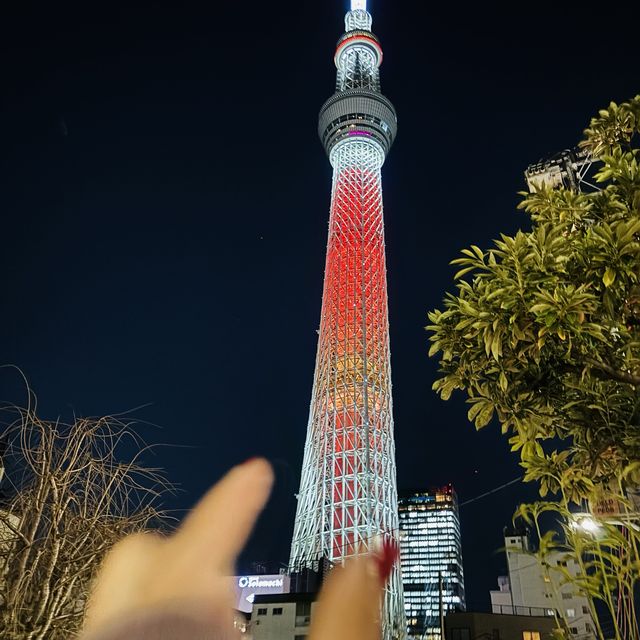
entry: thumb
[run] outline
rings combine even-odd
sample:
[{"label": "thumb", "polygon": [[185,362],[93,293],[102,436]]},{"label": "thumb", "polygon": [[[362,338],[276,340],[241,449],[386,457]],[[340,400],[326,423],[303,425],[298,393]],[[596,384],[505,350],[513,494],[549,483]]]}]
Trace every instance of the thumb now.
[{"label": "thumb", "polygon": [[381,610],[384,587],[399,557],[399,546],[393,538],[385,538],[377,553],[359,556],[346,562],[345,567],[334,568],[322,588],[310,632],[310,640],[381,640]]},{"label": "thumb", "polygon": [[380,618],[383,589],[383,581],[379,569],[379,564],[375,557],[367,555],[355,558],[347,562],[344,567],[334,568],[322,588],[311,627],[309,640],[381,640],[381,627]]}]

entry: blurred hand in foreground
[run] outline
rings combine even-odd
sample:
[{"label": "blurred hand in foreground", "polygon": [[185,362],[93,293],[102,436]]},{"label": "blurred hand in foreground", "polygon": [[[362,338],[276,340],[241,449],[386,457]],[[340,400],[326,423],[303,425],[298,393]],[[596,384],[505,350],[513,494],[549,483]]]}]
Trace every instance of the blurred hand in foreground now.
[{"label": "blurred hand in foreground", "polygon": [[[234,603],[230,578],[234,573],[235,562],[269,496],[273,481],[273,471],[264,459],[254,459],[234,468],[207,493],[187,517],[175,534],[167,538],[151,534],[139,534],[125,539],[109,553],[99,573],[89,602],[83,640],[106,639],[183,640],[238,637],[233,627]],[[333,570],[323,586],[313,618],[309,640],[380,640],[380,606],[384,585],[397,558],[398,550],[396,544],[385,544],[378,555],[363,555]]]}]

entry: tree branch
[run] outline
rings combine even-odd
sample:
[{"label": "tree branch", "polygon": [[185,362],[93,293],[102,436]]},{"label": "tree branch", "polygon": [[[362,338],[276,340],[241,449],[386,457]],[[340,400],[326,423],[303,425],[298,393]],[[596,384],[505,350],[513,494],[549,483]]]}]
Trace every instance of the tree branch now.
[{"label": "tree branch", "polygon": [[613,379],[617,381],[629,384],[636,387],[640,387],[640,376],[621,371],[611,366],[591,358],[586,358],[585,362],[595,368],[609,375]]}]

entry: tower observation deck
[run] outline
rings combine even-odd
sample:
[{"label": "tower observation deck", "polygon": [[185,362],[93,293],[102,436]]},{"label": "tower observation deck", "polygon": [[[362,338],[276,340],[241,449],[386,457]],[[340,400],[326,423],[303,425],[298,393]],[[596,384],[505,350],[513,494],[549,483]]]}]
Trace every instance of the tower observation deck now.
[{"label": "tower observation deck", "polygon": [[[309,418],[289,569],[316,568],[322,560],[337,565],[347,558],[377,547],[387,538],[398,538],[397,491],[392,409],[390,355],[381,169],[397,133],[397,117],[392,103],[381,93],[379,68],[384,55],[379,40],[371,31],[372,21],[364,0],[353,0],[345,18],[345,32],[338,41],[334,61],[337,69],[336,92],[320,107],[319,135],[334,171],[320,328]],[[405,637],[405,623],[400,575],[396,567],[387,585],[382,619],[384,640]]]}]

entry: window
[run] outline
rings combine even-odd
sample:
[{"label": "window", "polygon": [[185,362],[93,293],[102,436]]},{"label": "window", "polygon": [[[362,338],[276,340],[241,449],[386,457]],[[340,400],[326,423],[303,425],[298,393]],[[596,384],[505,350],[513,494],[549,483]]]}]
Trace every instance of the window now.
[{"label": "window", "polygon": [[272,615],[282,615],[283,611],[283,608],[281,607],[277,607],[279,608],[274,608],[272,612]]},{"label": "window", "polygon": [[576,627],[570,627],[570,632],[575,635],[578,634],[578,628]]},{"label": "window", "polygon": [[584,605],[582,607],[582,613],[587,615],[590,614],[590,611],[588,606]]},{"label": "window", "polygon": [[257,613],[258,616],[266,615],[267,613],[267,608],[258,608]]},{"label": "window", "polygon": [[311,601],[301,601],[296,603],[295,624],[296,627],[307,626],[311,623]]},{"label": "window", "polygon": [[593,628],[592,627],[589,623],[585,623],[585,629],[587,633],[591,633],[593,632]]},{"label": "window", "polygon": [[540,632],[536,631],[523,631],[523,640],[541,640]]},{"label": "window", "polygon": [[562,599],[565,600],[571,599],[573,596],[573,594],[571,593],[562,592]]},{"label": "window", "polygon": [[295,635],[294,638],[294,640],[307,640],[307,636],[305,635]]},{"label": "window", "polygon": [[567,616],[570,618],[575,618],[575,609],[571,608],[569,609],[567,609]]}]

